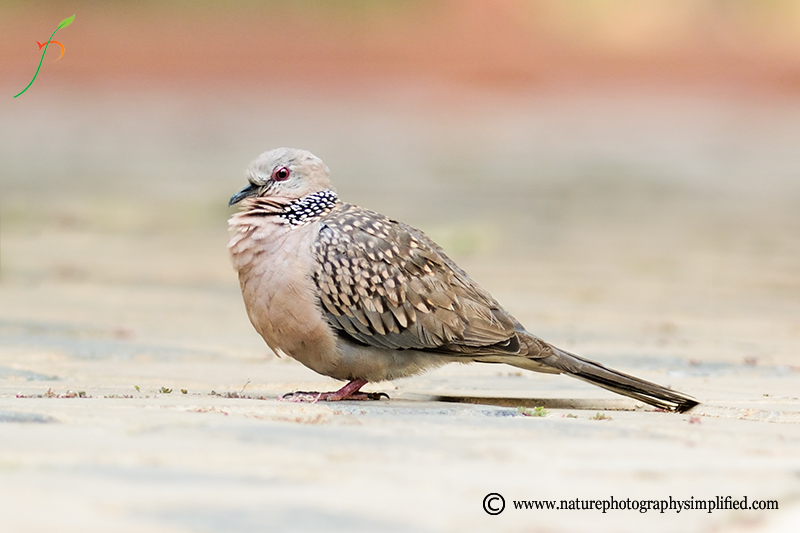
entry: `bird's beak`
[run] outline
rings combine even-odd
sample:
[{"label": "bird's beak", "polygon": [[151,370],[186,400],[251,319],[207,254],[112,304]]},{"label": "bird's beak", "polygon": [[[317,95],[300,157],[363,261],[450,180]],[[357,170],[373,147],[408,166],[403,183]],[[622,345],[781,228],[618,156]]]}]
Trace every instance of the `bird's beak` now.
[{"label": "bird's beak", "polygon": [[245,198],[256,195],[258,191],[258,187],[251,183],[231,197],[229,201],[229,207],[236,204]]}]

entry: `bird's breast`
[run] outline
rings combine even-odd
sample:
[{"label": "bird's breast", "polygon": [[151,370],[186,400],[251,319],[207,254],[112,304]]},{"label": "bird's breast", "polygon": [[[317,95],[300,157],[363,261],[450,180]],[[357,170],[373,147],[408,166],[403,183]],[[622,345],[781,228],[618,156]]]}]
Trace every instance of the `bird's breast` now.
[{"label": "bird's breast", "polygon": [[316,222],[297,227],[276,223],[272,220],[261,218],[244,224],[246,219],[231,223],[233,234],[228,245],[234,267],[238,273],[245,306],[251,322],[273,351],[288,354],[319,373],[330,375],[337,362],[334,334],[321,311],[312,277],[313,267],[313,243],[320,226]]}]

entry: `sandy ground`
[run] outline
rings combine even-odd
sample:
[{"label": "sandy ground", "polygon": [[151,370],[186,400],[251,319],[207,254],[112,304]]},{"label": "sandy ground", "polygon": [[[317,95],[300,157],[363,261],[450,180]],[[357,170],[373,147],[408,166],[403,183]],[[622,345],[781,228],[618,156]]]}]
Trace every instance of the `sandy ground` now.
[{"label": "sandy ground", "polygon": [[[63,93],[43,85],[33,100],[2,108],[2,197],[0,201],[0,526],[3,531],[569,531],[796,531],[800,524],[800,275],[800,158],[800,104],[752,99],[636,93],[564,94],[507,100],[473,93],[454,100],[408,90],[310,101],[298,95],[243,93],[225,100],[212,93],[180,96],[147,92]],[[688,415],[662,414],[567,377],[534,375],[491,365],[448,367],[411,379],[370,386],[393,397],[388,401],[299,406],[275,401],[284,391],[334,388],[337,384],[268,351],[247,321],[226,252],[226,199],[243,184],[242,169],[262,150],[281,145],[309,148],[326,160],[343,197],[424,228],[535,334],[587,357],[695,395],[704,404]],[[610,499],[715,499],[777,500],[779,511],[624,511],[516,510],[512,500]],[[492,491],[504,495],[507,509],[496,517],[483,512],[482,501]],[[546,416],[528,416],[517,407],[540,407]]]}]

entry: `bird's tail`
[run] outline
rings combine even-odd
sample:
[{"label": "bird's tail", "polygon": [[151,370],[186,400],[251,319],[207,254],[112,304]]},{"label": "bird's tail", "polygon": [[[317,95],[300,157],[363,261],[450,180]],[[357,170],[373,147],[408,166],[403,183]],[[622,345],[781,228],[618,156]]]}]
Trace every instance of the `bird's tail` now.
[{"label": "bird's tail", "polygon": [[[546,371],[550,369],[564,373],[622,395],[630,397],[658,408],[671,411],[684,412],[699,404],[697,400],[690,396],[624,373],[608,368],[603,365],[570,353],[547,344],[532,335],[526,339],[521,335],[523,342],[529,340],[540,348],[543,343],[550,349],[539,352],[545,357],[538,357],[534,359],[521,358],[514,362],[504,361],[512,365],[533,370]],[[529,363],[518,360],[523,359]]]}]

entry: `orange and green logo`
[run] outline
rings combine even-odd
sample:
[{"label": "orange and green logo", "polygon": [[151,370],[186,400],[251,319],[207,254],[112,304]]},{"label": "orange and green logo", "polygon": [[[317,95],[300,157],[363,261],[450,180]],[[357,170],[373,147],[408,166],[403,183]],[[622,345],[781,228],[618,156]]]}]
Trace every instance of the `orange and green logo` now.
[{"label": "orange and green logo", "polygon": [[29,84],[18,94],[13,97],[15,98],[26,92],[35,80],[38,75],[40,69],[48,46],[51,43],[58,44],[61,49],[61,53],[56,61],[62,57],[65,50],[63,44],[57,41],[52,41],[52,38],[58,30],[71,24],[75,20],[75,15],[72,16],[61,21],[56,29],[48,40],[43,44],[36,41],[40,50],[44,47],[39,65],[33,78]]}]

